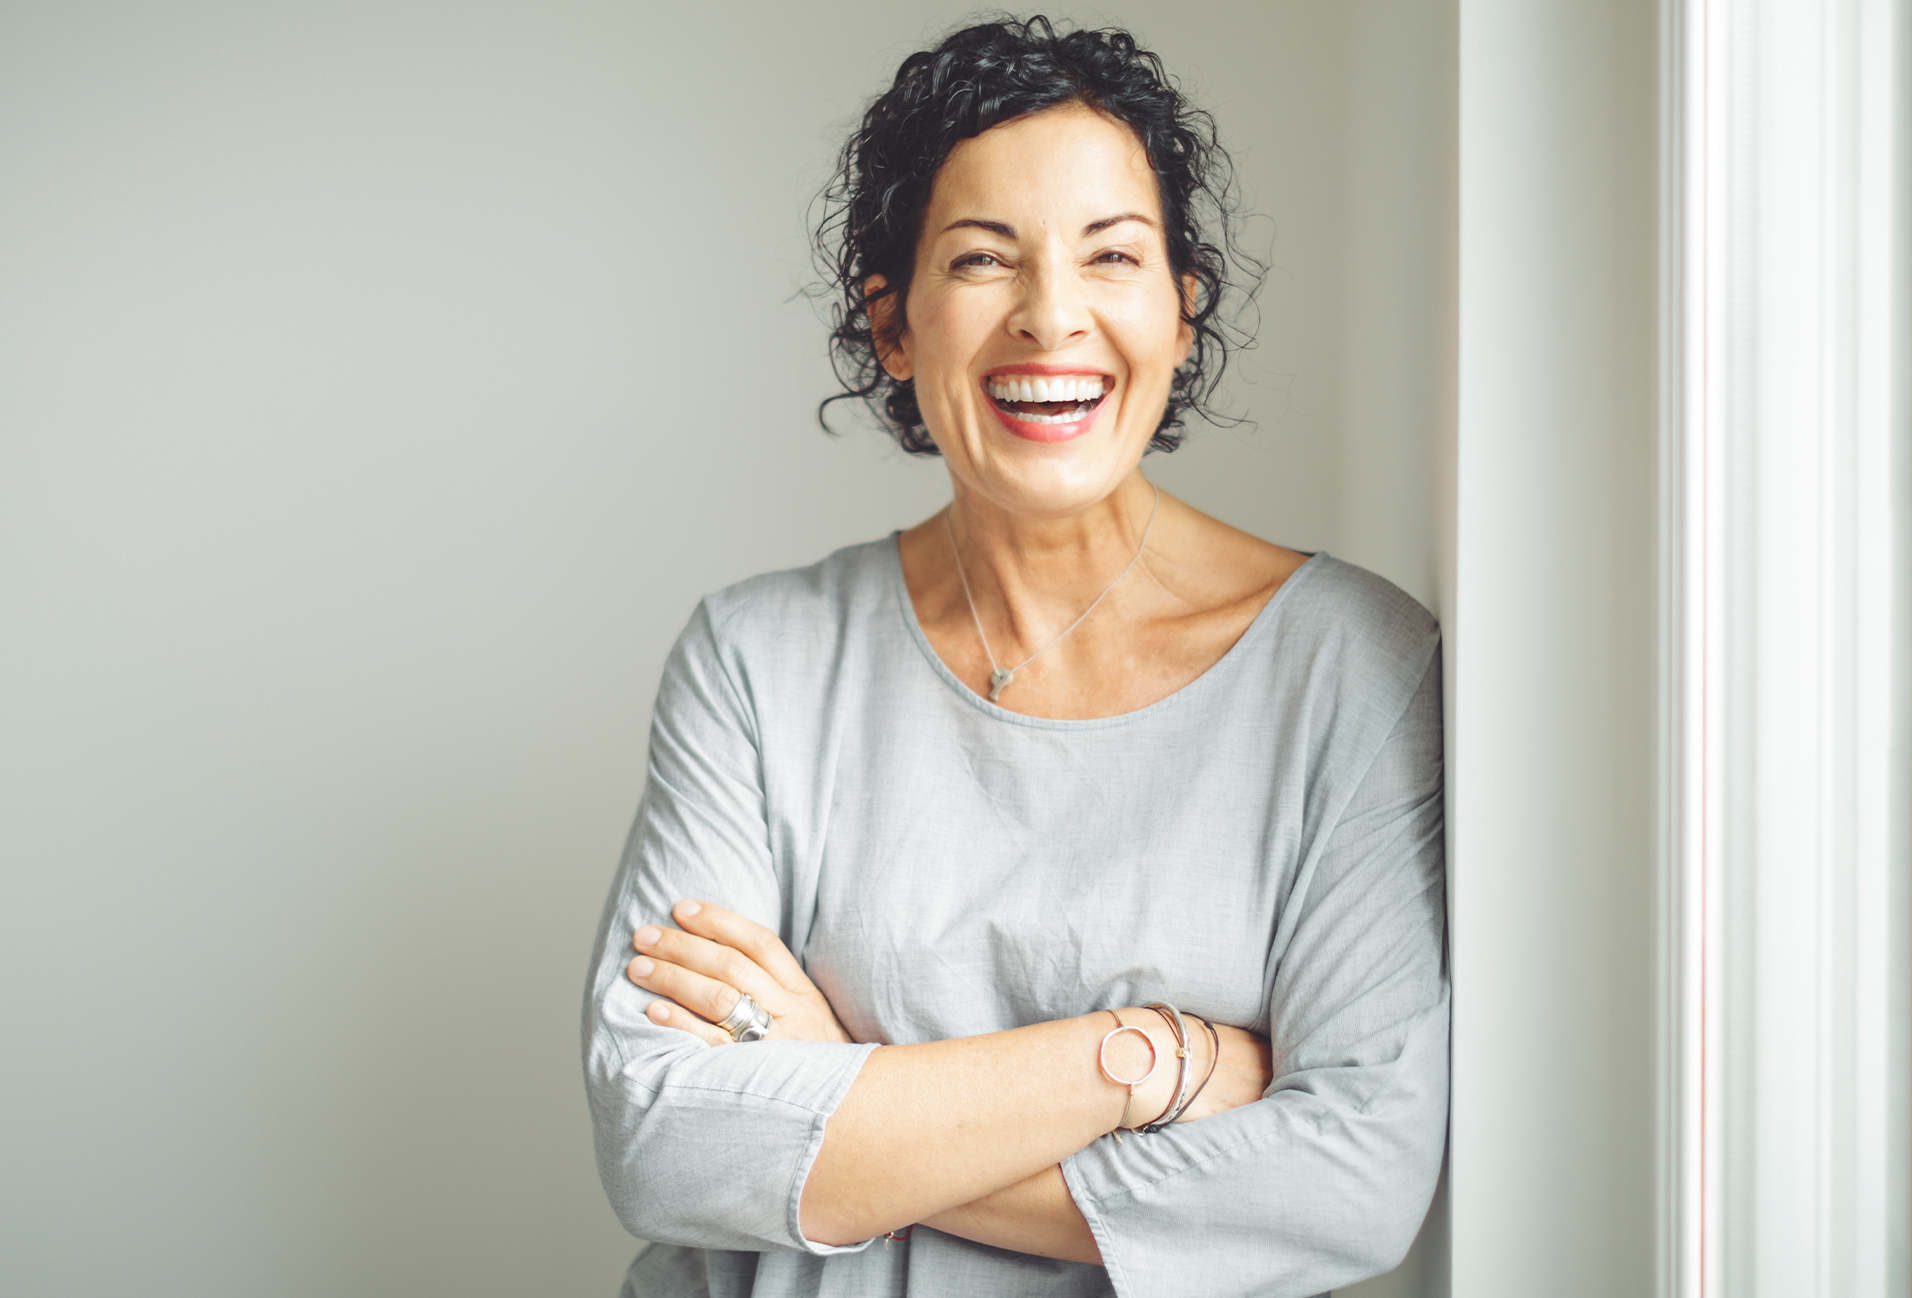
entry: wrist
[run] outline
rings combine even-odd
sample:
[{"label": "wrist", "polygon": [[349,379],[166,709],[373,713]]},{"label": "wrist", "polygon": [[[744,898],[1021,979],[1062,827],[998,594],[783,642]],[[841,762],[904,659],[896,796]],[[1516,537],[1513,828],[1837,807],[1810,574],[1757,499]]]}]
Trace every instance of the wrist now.
[{"label": "wrist", "polygon": [[1111,1131],[1133,1130],[1158,1123],[1177,1102],[1182,1065],[1174,1032],[1154,1010],[1138,1007],[1124,1007],[1118,1010],[1105,1010],[1088,1017],[1097,1025],[1098,1072],[1111,1101],[1105,1125]]},{"label": "wrist", "polygon": [[1109,1099],[1101,1125],[1105,1131],[1116,1132],[1136,1128],[1154,1111],[1148,1107],[1157,1081],[1163,1072],[1162,1059],[1169,1053],[1145,1020],[1154,1016],[1129,1008],[1098,1011],[1087,1017],[1095,1026],[1094,1064],[1103,1094]]},{"label": "wrist", "polygon": [[[1089,1025],[1096,1044],[1095,1061],[1103,1093],[1108,1097],[1103,1124],[1105,1130],[1116,1132],[1158,1127],[1172,1121],[1184,1121],[1219,1065],[1221,1050],[1216,1030],[1196,1015],[1178,1013],[1165,1004],[1098,1011],[1080,1020]],[[1179,1019],[1184,1035],[1178,1036],[1174,1025]]]}]

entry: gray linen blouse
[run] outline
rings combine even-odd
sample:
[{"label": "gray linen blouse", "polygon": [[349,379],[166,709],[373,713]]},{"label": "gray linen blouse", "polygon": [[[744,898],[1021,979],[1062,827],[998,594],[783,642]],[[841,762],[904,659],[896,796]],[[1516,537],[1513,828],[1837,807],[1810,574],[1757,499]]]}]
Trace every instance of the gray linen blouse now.
[{"label": "gray linen blouse", "polygon": [[[667,662],[655,709],[646,790],[601,925],[584,1015],[585,1064],[601,1178],[622,1222],[651,1245],[634,1262],[624,1291],[639,1298],[1117,1295],[1312,1295],[1394,1266],[1414,1236],[1431,1196],[1445,1137],[1448,1027],[1443,948],[1442,750],[1437,626],[1417,603],[1376,576],[1321,554],[1297,569],[1222,660],[1177,693],[1129,715],[1046,721],[1002,710],[964,686],[937,658],[914,617],[893,538],[844,550],[809,568],[751,579],[703,600]],[[875,1045],[974,1035],[1156,999],[1272,1037],[1278,1074],[1262,1101],[1151,1135],[1098,1139],[1063,1163],[1067,1185],[1097,1238],[1106,1267],[1035,1258],[917,1227],[907,1243],[813,1244],[799,1233],[799,1197],[830,1117]],[[715,1047],[646,1019],[649,996],[624,977],[633,931],[686,897],[715,900],[778,930],[860,1043],[771,1042]]]}]

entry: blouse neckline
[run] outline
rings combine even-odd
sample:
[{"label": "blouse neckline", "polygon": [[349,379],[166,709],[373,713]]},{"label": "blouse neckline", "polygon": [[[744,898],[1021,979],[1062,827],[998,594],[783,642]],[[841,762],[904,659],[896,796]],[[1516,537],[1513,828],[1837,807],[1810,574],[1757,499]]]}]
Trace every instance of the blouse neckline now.
[{"label": "blouse neckline", "polygon": [[1170,710],[1204,689],[1217,688],[1209,683],[1246,656],[1252,642],[1264,637],[1291,589],[1330,557],[1323,551],[1313,553],[1285,579],[1234,643],[1212,664],[1192,680],[1162,698],[1133,711],[1095,718],[1039,718],[1005,709],[977,693],[952,672],[933,648],[917,617],[907,587],[900,558],[899,531],[892,533],[883,549],[891,574],[899,617],[933,672],[963,701],[985,715],[1001,722],[1046,730],[1096,730],[1134,723]]}]

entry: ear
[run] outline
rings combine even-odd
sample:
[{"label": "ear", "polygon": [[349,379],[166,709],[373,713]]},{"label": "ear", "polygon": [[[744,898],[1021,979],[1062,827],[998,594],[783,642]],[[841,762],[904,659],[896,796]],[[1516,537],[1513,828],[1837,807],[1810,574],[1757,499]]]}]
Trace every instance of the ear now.
[{"label": "ear", "polygon": [[898,328],[896,323],[901,304],[897,295],[881,293],[889,285],[886,276],[870,275],[864,282],[865,302],[880,363],[891,378],[899,382],[907,381],[913,374],[906,327]]},{"label": "ear", "polygon": [[1191,273],[1182,277],[1182,292],[1181,317],[1178,330],[1180,349],[1177,366],[1186,362],[1192,351],[1195,338],[1195,329],[1187,320],[1196,310],[1200,284],[1197,276]]}]

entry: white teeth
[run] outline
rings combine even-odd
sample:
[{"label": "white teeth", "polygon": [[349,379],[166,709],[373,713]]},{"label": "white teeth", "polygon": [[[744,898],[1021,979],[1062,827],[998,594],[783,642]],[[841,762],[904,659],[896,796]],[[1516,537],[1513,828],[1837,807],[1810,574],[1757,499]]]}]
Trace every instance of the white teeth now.
[{"label": "white teeth", "polygon": [[1104,392],[1104,382],[1099,376],[1059,376],[1051,378],[1017,379],[1011,378],[990,380],[986,389],[995,400],[1014,402],[1091,402],[1100,399]]}]

